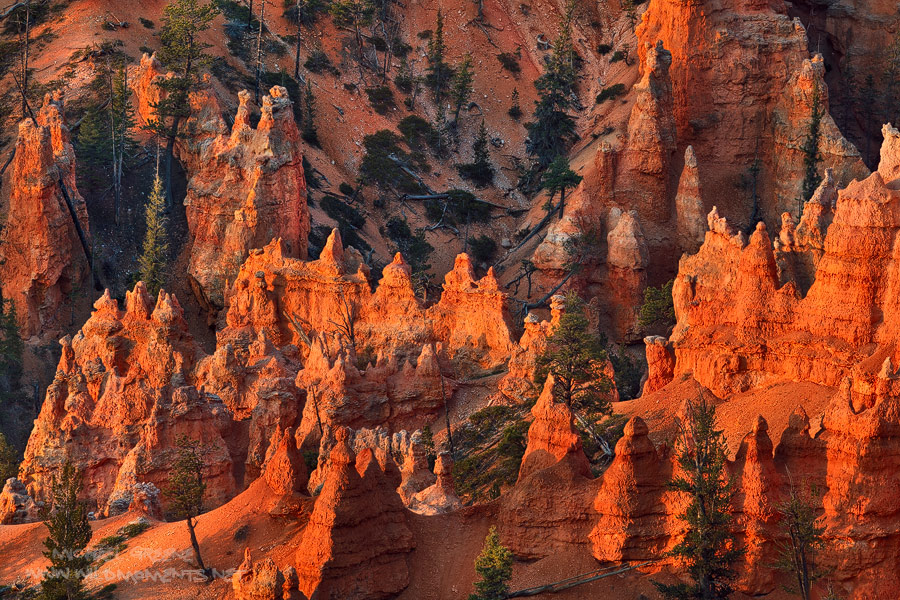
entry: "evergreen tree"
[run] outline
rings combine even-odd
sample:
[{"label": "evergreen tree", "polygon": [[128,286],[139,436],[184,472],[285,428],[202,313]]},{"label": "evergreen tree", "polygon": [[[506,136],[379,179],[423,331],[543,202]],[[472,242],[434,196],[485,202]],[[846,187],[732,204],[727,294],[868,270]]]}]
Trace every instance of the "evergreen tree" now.
[{"label": "evergreen tree", "polygon": [[2,297],[2,290],[0,290],[0,374],[10,388],[16,388],[22,371],[24,344],[20,336],[17,317],[16,307],[13,301]]},{"label": "evergreen tree", "polygon": [[330,7],[330,12],[335,22],[338,26],[351,28],[354,32],[360,61],[362,63],[363,41],[361,30],[372,23],[376,8],[372,0],[333,0]]},{"label": "evergreen tree", "polygon": [[15,450],[8,442],[5,436],[0,431],[0,487],[10,478],[16,477],[18,472],[18,456]]},{"label": "evergreen tree", "polygon": [[51,489],[52,501],[52,509],[45,523],[49,532],[49,537],[44,540],[44,556],[50,560],[50,568],[45,572],[41,585],[40,599],[45,600],[80,600],[88,598],[83,582],[91,568],[92,556],[84,551],[92,536],[86,506],[77,499],[82,488],[81,475],[68,460],[63,466],[59,479],[54,477]]},{"label": "evergreen tree", "polygon": [[563,216],[566,196],[566,191],[579,185],[583,177],[577,174],[570,169],[568,159],[563,155],[559,155],[551,162],[542,178],[542,186],[549,192],[548,205],[552,207],[552,200],[556,193],[560,192],[559,215],[560,220]]},{"label": "evergreen tree", "polygon": [[492,526],[485,540],[482,552],[475,561],[475,568],[480,580],[475,582],[475,593],[469,595],[468,600],[504,600],[509,592],[509,581],[512,575],[512,553],[500,543],[499,537],[496,531],[496,527]]},{"label": "evergreen tree", "polygon": [[461,176],[473,182],[479,186],[484,186],[489,184],[493,179],[494,171],[490,161],[490,156],[488,148],[488,136],[484,120],[482,120],[477,137],[473,145],[473,162],[464,164],[458,165],[458,170]]},{"label": "evergreen tree", "polygon": [[817,553],[823,548],[823,536],[825,528],[816,517],[816,510],[811,500],[812,490],[807,493],[797,490],[792,483],[790,490],[790,497],[777,507],[781,517],[781,527],[788,541],[779,545],[778,559],[776,566],[781,570],[791,575],[796,585],[789,586],[788,590],[799,594],[803,600],[811,600],[812,584],[824,574],[816,565]]},{"label": "evergreen tree", "polygon": [[602,339],[590,331],[590,324],[584,312],[584,302],[572,291],[565,296],[565,307],[558,324],[547,341],[546,347],[536,360],[538,384],[543,384],[549,374],[554,377],[554,395],[571,409],[586,413],[593,417],[611,413],[611,409],[607,396],[610,389],[609,378],[602,372],[607,358]]},{"label": "evergreen tree", "polygon": [[305,141],[318,147],[319,141],[315,122],[316,110],[316,103],[311,84],[311,80],[308,79],[306,88],[303,99],[304,107],[304,113],[301,136]]},{"label": "evergreen tree", "polygon": [[665,598],[681,600],[718,600],[727,598],[732,592],[732,583],[736,576],[733,566],[743,552],[735,544],[731,531],[731,503],[734,492],[734,483],[726,471],[727,447],[723,432],[717,429],[715,409],[701,392],[699,399],[688,403],[686,419],[679,423],[680,433],[676,447],[677,459],[683,473],[669,483],[671,489],[689,495],[690,503],[679,518],[687,524],[688,530],[683,539],[670,553],[684,564],[692,583],[665,584],[655,583]]},{"label": "evergreen tree", "polygon": [[153,187],[145,209],[146,228],[143,243],[142,253],[139,259],[139,266],[142,279],[151,297],[156,297],[164,282],[164,273],[168,251],[167,230],[168,220],[165,214],[165,198],[163,193],[161,180],[158,175],[154,180]]},{"label": "evergreen tree", "polygon": [[436,27],[428,46],[427,59],[429,64],[425,78],[425,83],[433,91],[434,103],[440,107],[447,92],[447,88],[453,75],[453,69],[445,60],[445,48],[443,28],[443,17],[442,10],[438,10]]},{"label": "evergreen tree", "polygon": [[811,198],[821,182],[822,178],[818,171],[818,165],[822,159],[819,149],[819,143],[821,135],[821,127],[822,113],[819,89],[817,85],[813,91],[813,110],[808,127],[808,132],[801,149],[804,155],[804,166],[805,174],[802,186],[802,199],[798,213],[802,215],[803,204]]},{"label": "evergreen tree", "polygon": [[190,115],[189,97],[191,92],[199,88],[201,72],[209,63],[211,59],[204,53],[210,45],[201,41],[201,34],[208,29],[218,10],[216,2],[201,3],[197,0],[173,0],[163,10],[163,22],[160,32],[161,47],[158,54],[161,61],[173,72],[174,76],[160,79],[156,84],[166,96],[152,107],[156,110],[156,118],[149,124],[151,130],[166,140],[165,187],[167,202],[172,203],[171,180],[175,141],[183,124]]},{"label": "evergreen tree", "polygon": [[110,174],[109,165],[111,149],[110,141],[109,122],[95,106],[91,106],[87,111],[79,127],[76,143],[80,178],[79,187],[92,196],[99,193],[108,183]]},{"label": "evergreen tree", "polygon": [[454,109],[454,124],[458,121],[459,115],[462,108],[468,101],[473,91],[472,85],[474,76],[472,69],[472,60],[470,54],[466,54],[462,62],[457,69],[453,77],[452,87],[450,93]]},{"label": "evergreen tree", "polygon": [[123,171],[126,165],[126,156],[133,156],[139,145],[132,135],[136,124],[134,107],[131,102],[131,91],[128,85],[128,74],[127,65],[124,61],[116,73],[110,73],[110,97],[109,108],[111,160],[114,197],[114,206],[115,222],[118,223],[119,208],[121,204]]},{"label": "evergreen tree", "polygon": [[171,473],[167,493],[171,500],[172,512],[176,518],[185,518],[196,562],[199,568],[208,578],[209,574],[202,560],[199,543],[195,534],[196,518],[202,513],[203,499],[207,487],[202,474],[203,462],[199,452],[199,443],[184,436],[180,436],[176,442],[178,454]]},{"label": "evergreen tree", "polygon": [[517,88],[514,88],[512,94],[511,105],[508,111],[508,115],[512,118],[518,120],[523,114],[521,109],[519,97],[520,97]]},{"label": "evergreen tree", "polygon": [[546,71],[534,82],[539,95],[534,114],[534,121],[526,124],[529,136],[527,146],[528,153],[536,157],[540,166],[545,167],[556,157],[565,153],[576,137],[574,118],[566,112],[572,107],[577,83],[577,58],[570,32],[574,11],[574,4],[570,3],[560,25],[560,33],[553,46],[553,52],[547,64]]}]

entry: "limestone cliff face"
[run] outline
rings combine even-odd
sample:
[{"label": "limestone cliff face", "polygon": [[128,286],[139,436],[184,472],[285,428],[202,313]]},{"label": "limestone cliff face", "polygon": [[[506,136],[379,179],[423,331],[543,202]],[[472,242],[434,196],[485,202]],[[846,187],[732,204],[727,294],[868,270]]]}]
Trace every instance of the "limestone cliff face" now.
[{"label": "limestone cliff face", "polygon": [[8,218],[4,227],[0,271],[4,298],[10,299],[15,303],[21,336],[26,339],[35,336],[53,339],[70,323],[65,309],[70,294],[85,283],[88,265],[72,216],[67,206],[60,183],[64,186],[83,232],[89,237],[88,216],[84,200],[78,192],[75,181],[75,155],[65,123],[62,97],[47,95],[35,122],[29,118],[20,123],[13,164]]},{"label": "limestone cliff face", "polygon": [[189,273],[212,304],[223,307],[226,286],[235,278],[250,249],[263,247],[274,239],[281,238],[285,255],[306,258],[309,222],[300,138],[286,90],[276,85],[263,100],[262,115],[255,130],[249,124],[250,94],[244,91],[239,94],[240,104],[230,135],[219,135],[201,147],[197,161],[200,168],[190,174],[185,204],[192,245]]},{"label": "limestone cliff face", "polygon": [[896,326],[898,273],[896,241],[900,225],[900,193],[892,186],[900,160],[896,151],[900,133],[886,125],[882,161],[877,172],[838,191],[833,209],[833,178],[827,176],[796,229],[788,218],[775,245],[761,224],[747,242],[731,232],[728,224],[711,214],[711,228],[698,254],[682,259],[673,292],[678,323],[672,337],[677,358],[676,374],[692,372],[699,381],[722,395],[745,390],[773,377],[790,377],[835,387],[846,375],[855,374],[854,391],[863,401],[871,402],[875,378],[885,357],[896,359],[894,348],[900,332]]},{"label": "limestone cliff face", "polygon": [[202,441],[208,503],[218,504],[235,494],[235,485],[228,445],[231,419],[222,401],[198,390],[191,369],[202,353],[188,333],[181,309],[175,298],[161,291],[154,306],[141,283],[132,292],[128,293],[124,311],[106,294],[96,302],[93,314],[76,336],[61,339],[62,357],[26,449],[21,473],[35,498],[46,499],[51,479],[66,459],[71,460],[83,475],[87,499],[95,501],[99,509],[121,502],[137,482],[149,482],[164,488],[176,453],[175,439],[183,435]]},{"label": "limestone cliff face", "polygon": [[[308,347],[302,336],[339,333],[343,336],[343,348],[352,352],[354,359],[367,350],[374,359],[378,354],[402,364],[406,360],[417,361],[425,345],[439,343],[447,357],[486,365],[495,365],[505,360],[514,346],[505,294],[501,292],[492,271],[476,282],[468,256],[457,256],[455,268],[446,274],[441,300],[425,310],[412,291],[409,267],[399,255],[383,271],[381,281],[373,294],[368,282],[369,271],[356,249],[344,247],[335,229],[317,261],[304,261],[286,257],[282,240],[278,240],[250,254],[228,293],[228,326],[219,336],[239,339],[264,329],[277,347],[290,343]],[[343,322],[353,321],[353,338],[351,342]]]},{"label": "limestone cliff face", "polygon": [[[243,90],[239,95],[239,106],[230,132],[224,122],[219,104],[211,87],[207,85],[190,96],[191,113],[183,125],[185,134],[176,145],[177,154],[188,175],[188,190],[184,201],[192,245],[188,270],[195,292],[204,304],[214,308],[224,307],[226,288],[234,280],[250,249],[260,248],[277,238],[282,240],[284,253],[290,257],[306,258],[308,236],[310,228],[300,135],[291,110],[291,101],[284,87],[274,86],[262,101],[260,121],[255,129],[250,124],[250,94]],[[156,83],[168,76],[156,58],[145,54],[134,80],[137,113],[145,123],[155,119],[154,105],[166,94]]]},{"label": "limestone cliff face", "polygon": [[394,597],[409,584],[407,556],[414,546],[414,539],[407,523],[406,510],[392,484],[393,478],[399,475],[386,472],[397,467],[387,459],[387,471],[382,467],[371,448],[356,454],[350,449],[347,431],[339,430],[336,444],[330,454],[330,465],[321,491],[302,537],[295,559],[300,589],[306,596],[335,599],[385,599]]}]

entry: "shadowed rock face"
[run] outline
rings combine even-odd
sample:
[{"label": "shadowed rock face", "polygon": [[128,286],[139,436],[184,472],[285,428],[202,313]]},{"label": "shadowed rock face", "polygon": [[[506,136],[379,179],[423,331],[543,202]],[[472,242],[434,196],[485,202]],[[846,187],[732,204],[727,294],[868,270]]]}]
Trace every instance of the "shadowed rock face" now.
[{"label": "shadowed rock face", "polygon": [[20,122],[13,163],[8,217],[4,226],[0,275],[4,297],[15,302],[21,338],[27,339],[37,335],[48,340],[56,336],[70,323],[65,310],[70,294],[84,284],[88,270],[86,257],[59,184],[61,180],[84,233],[89,236],[88,217],[84,200],[78,192],[75,181],[75,154],[64,119],[62,97],[47,94],[35,124],[30,118]]}]

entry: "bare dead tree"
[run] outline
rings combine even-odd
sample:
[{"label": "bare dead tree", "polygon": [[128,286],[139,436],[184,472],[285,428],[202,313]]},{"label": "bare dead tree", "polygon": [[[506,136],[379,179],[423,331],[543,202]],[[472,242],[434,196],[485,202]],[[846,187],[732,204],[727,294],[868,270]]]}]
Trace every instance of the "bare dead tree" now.
[{"label": "bare dead tree", "polygon": [[353,355],[356,353],[356,333],[355,326],[358,314],[356,305],[348,301],[343,286],[339,290],[339,297],[340,301],[339,312],[339,321],[328,320],[335,327],[337,331],[342,336],[341,345]]},{"label": "bare dead tree", "polygon": [[255,101],[257,105],[259,105],[260,99],[260,79],[262,60],[262,46],[261,48],[263,30],[265,19],[265,12],[266,0],[261,0],[260,15],[257,42],[256,73],[255,74]]}]

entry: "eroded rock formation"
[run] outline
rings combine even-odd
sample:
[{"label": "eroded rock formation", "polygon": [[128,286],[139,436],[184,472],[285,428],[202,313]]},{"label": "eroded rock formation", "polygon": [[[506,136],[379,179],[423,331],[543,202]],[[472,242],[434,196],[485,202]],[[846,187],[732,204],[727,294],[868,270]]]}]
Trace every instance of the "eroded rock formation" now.
[{"label": "eroded rock formation", "polygon": [[12,168],[12,181],[8,217],[3,229],[2,258],[0,262],[0,279],[4,298],[12,300],[15,304],[21,337],[27,339],[33,336],[52,338],[69,325],[70,315],[66,309],[70,294],[86,283],[88,264],[76,227],[77,222],[89,243],[88,217],[85,203],[77,189],[75,179],[75,154],[64,119],[63,99],[60,95],[52,97],[48,94],[35,122],[30,117],[20,123]]}]

